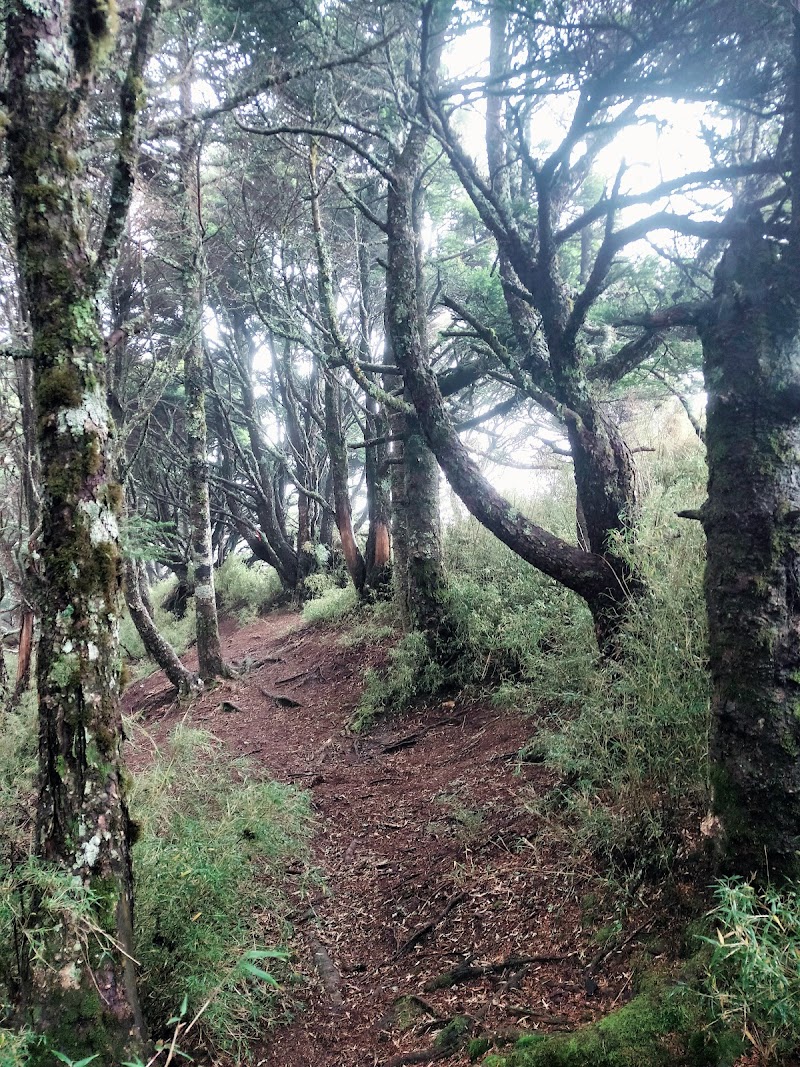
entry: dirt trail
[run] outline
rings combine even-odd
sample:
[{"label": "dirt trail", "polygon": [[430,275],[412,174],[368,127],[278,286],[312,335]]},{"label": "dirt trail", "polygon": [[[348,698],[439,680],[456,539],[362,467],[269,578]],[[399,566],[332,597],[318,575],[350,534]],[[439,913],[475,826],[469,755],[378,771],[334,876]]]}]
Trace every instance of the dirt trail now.
[{"label": "dirt trail", "polygon": [[[361,689],[364,668],[384,657],[380,648],[342,648],[335,634],[303,626],[296,614],[275,613],[226,637],[226,656],[246,673],[198,699],[189,711],[191,721],[212,730],[234,753],[248,756],[263,773],[311,791],[317,820],[313,854],[326,887],[298,900],[295,920],[303,948],[295,965],[308,981],[304,1009],[293,1024],[270,1035],[258,1062],[274,1067],[399,1067],[405,1054],[430,1050],[447,1021],[463,1015],[473,1035],[515,1035],[529,1029],[566,1029],[601,1014],[625,995],[631,978],[623,955],[611,952],[600,961],[592,930],[603,921],[585,918],[590,871],[571,871],[535,839],[537,819],[526,810],[525,799],[554,784],[541,766],[518,763],[515,755],[534,730],[530,718],[482,703],[449,700],[382,723],[367,736],[353,737],[345,728]],[[157,741],[165,737],[184,713],[174,706],[161,674],[129,686],[125,709],[138,713]],[[456,1067],[470,1062],[463,1049],[442,1061]],[[460,968],[449,988],[441,976]]]}]

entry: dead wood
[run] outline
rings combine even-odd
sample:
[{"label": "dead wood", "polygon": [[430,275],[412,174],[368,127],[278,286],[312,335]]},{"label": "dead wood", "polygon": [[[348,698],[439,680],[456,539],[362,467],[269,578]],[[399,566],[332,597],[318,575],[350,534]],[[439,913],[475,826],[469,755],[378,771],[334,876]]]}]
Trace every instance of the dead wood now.
[{"label": "dead wood", "polygon": [[475,965],[471,963],[462,963],[428,981],[423,988],[427,993],[440,989],[448,988],[459,982],[478,979],[491,974],[500,973],[506,970],[518,970],[535,964],[563,962],[572,957],[574,953],[563,955],[514,956],[496,963],[480,965]]},{"label": "dead wood", "polygon": [[459,725],[463,723],[463,716],[450,716],[427,725],[424,729],[408,735],[384,746],[381,750],[381,754],[390,754],[415,745],[432,731],[442,726]]},{"label": "dead wood", "polygon": [[320,975],[324,989],[335,1009],[340,1010],[345,1006],[340,987],[340,975],[326,949],[316,937],[310,937],[309,942],[314,963]]},{"label": "dead wood", "polygon": [[421,1050],[397,1056],[385,1062],[384,1067],[404,1067],[411,1064],[431,1062],[450,1057],[455,1054],[457,1050],[450,1048],[433,1048],[425,1050]]},{"label": "dead wood", "polygon": [[433,932],[436,926],[446,918],[454,908],[467,899],[467,893],[459,893],[449,899],[443,910],[433,919],[413,933],[398,949],[396,953],[398,957],[407,953]]},{"label": "dead wood", "polygon": [[280,706],[291,708],[297,708],[302,706],[300,702],[284,695],[272,693],[262,688],[260,691],[263,696],[271,700]]}]

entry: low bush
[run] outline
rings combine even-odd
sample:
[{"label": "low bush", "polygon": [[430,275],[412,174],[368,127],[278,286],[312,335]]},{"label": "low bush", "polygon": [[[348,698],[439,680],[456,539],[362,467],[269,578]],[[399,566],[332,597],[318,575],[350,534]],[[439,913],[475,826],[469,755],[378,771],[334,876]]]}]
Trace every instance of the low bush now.
[{"label": "low bush", "polygon": [[266,564],[256,560],[248,564],[240,554],[230,554],[215,573],[215,587],[220,608],[227,615],[236,617],[241,624],[246,624],[262,614],[283,596],[283,590],[277,572]]},{"label": "low bush", "polygon": [[[181,726],[134,784],[130,806],[139,837],[132,851],[135,881],[136,955],[141,964],[140,996],[153,1035],[169,1041],[176,1019],[197,1019],[189,1039],[180,1039],[185,1053],[201,1046],[218,1064],[250,1062],[252,1042],[272,1024],[292,1012],[287,946],[291,933],[285,871],[288,864],[305,863],[310,823],[307,796],[291,788],[252,778],[245,763],[225,758],[220,745],[207,733]],[[46,913],[57,915],[66,909],[90,926],[93,904],[91,894],[77,886],[72,878],[31,858],[30,798],[35,775],[35,732],[32,714],[11,718],[0,740],[0,813],[4,826],[4,844],[0,856],[0,1067],[25,1067],[33,1038],[10,1027],[20,971],[16,951],[30,893],[35,890]],[[28,929],[25,935],[35,947],[37,931]]]},{"label": "low bush", "polygon": [[[359,607],[359,596],[352,583],[344,587],[335,584],[325,575],[312,575],[306,583],[315,594],[303,605],[303,617],[306,622],[317,625],[326,625],[339,624],[352,617]],[[311,579],[319,579],[313,583]]]}]

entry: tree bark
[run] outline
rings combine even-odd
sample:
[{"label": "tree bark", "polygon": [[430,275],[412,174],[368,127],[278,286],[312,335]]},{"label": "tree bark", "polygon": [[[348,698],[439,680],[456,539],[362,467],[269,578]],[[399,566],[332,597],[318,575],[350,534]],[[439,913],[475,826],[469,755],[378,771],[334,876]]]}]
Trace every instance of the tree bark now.
[{"label": "tree bark", "polygon": [[354,536],[349,488],[349,478],[347,448],[342,429],[340,387],[333,371],[326,371],[324,376],[325,438],[328,452],[334,497],[336,521],[347,571],[358,593],[363,592],[366,576],[365,561]]},{"label": "tree bark", "polygon": [[[369,526],[365,551],[365,589],[370,596],[385,597],[391,585],[390,495],[387,476],[388,445],[378,440],[388,434],[388,421],[379,402],[373,397],[366,393],[366,435],[369,440],[376,440],[376,444],[367,446],[365,450],[365,477]],[[369,259],[361,228],[360,215],[355,213],[355,224],[359,277],[360,358],[365,363],[372,361],[370,339],[371,295]]]},{"label": "tree bark", "polygon": [[[403,615],[410,627],[426,633],[441,645],[447,630],[445,600],[447,584],[443,566],[439,512],[438,465],[415,419],[399,414],[392,419],[392,434],[402,437],[402,467],[395,476],[403,479],[393,505],[401,511],[395,526],[396,578]],[[405,146],[395,159],[388,190],[387,211],[387,256],[386,319],[391,359],[405,374],[407,367],[426,364],[427,334],[420,260],[420,247],[415,199],[427,134],[416,126],[409,134]]]},{"label": "tree bark", "polygon": [[199,679],[183,665],[170,644],[161,636],[145,603],[140,586],[139,568],[134,560],[126,560],[124,564],[124,575],[126,600],[129,612],[147,653],[162,670],[168,679],[182,697],[198,688]]},{"label": "tree bark", "polygon": [[[226,674],[220,641],[214,583],[213,554],[207,460],[207,431],[205,405],[205,357],[203,339],[203,320],[205,301],[205,268],[200,210],[199,147],[192,127],[187,123],[180,131],[180,168],[184,197],[183,223],[186,236],[186,258],[184,270],[184,345],[185,419],[187,442],[189,506],[199,675],[204,681]],[[184,70],[179,89],[182,116],[187,117],[192,113],[191,90],[192,64],[186,49]]]},{"label": "tree bark", "polygon": [[701,512],[708,544],[705,592],[708,611],[712,702],[711,756],[714,810],[721,821],[726,866],[746,876],[756,869],[764,876],[796,875],[800,869],[800,490],[800,278],[796,253],[762,237],[757,221],[750,239],[736,242],[728,249],[717,271],[712,313],[701,324],[707,396],[708,499]]},{"label": "tree bark", "polygon": [[[55,877],[89,895],[90,924],[66,906],[46,919],[40,894],[29,923],[39,927],[39,951],[27,961],[27,1007],[32,1027],[48,1036],[50,1047],[74,1057],[90,1055],[112,1064],[147,1054],[147,1038],[136,989],[132,921],[131,834],[121,762],[120,667],[117,638],[121,583],[118,521],[122,493],[110,477],[110,429],[104,379],[104,349],[97,316],[96,293],[129,204],[123,189],[111,198],[100,261],[89,251],[85,213],[88,189],[84,149],[97,63],[113,42],[113,26],[108,7],[12,3],[7,24],[10,129],[7,141],[20,272],[30,313],[42,486],[42,623],[37,668],[39,703],[39,786],[34,851]],[[142,63],[129,65],[122,96],[123,130],[131,135],[130,144],[120,136],[121,157],[133,143],[141,90],[130,92],[141,71],[157,5],[146,5],[134,47]]]}]

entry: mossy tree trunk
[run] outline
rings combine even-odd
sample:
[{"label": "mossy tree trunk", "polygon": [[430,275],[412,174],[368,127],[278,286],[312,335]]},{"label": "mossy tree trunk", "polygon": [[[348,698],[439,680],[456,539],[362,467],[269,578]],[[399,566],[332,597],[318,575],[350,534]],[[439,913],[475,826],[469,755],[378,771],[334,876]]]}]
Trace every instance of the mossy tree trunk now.
[{"label": "mossy tree trunk", "polygon": [[713,687],[711,749],[714,809],[721,822],[726,864],[738,873],[797,874],[800,869],[800,461],[800,267],[795,243],[787,247],[763,237],[759,219],[748,237],[734,241],[718,267],[711,313],[700,322],[707,396],[708,499],[701,512],[708,547],[705,589],[709,620],[709,651]]},{"label": "mossy tree trunk", "polygon": [[136,155],[136,118],[141,99],[141,77],[158,4],[146,4],[122,88],[120,136],[107,217],[97,255],[89,249],[85,214],[89,191],[85,163],[86,134],[97,66],[114,42],[113,12],[105,5],[12,2],[7,18],[9,132],[7,140],[20,274],[30,315],[42,496],[41,564],[43,587],[37,678],[39,702],[39,789],[35,835],[35,853],[53,874],[87,895],[88,920],[61,906],[55,921],[41,892],[33,902],[32,927],[40,926],[39,951],[28,960],[25,1004],[31,1025],[48,1037],[50,1046],[75,1058],[96,1054],[102,1063],[116,1064],[147,1052],[146,1034],[136,990],[132,926],[131,833],[121,761],[120,670],[117,636],[121,583],[117,520],[122,494],[110,476],[110,423],[106,401],[104,352],[95,299],[121,235],[130,198]]},{"label": "mossy tree trunk", "polygon": [[[368,533],[364,556],[366,572],[365,589],[369,596],[386,597],[391,587],[391,539],[390,535],[391,509],[388,475],[388,443],[385,439],[389,431],[388,420],[381,404],[377,399],[367,394],[365,398],[367,439],[374,443],[366,445],[364,458],[368,516]],[[361,361],[365,364],[373,361],[370,342],[372,304],[368,250],[364,239],[360,215],[356,212],[354,222],[359,274],[359,352]]]},{"label": "mossy tree trunk", "polygon": [[[436,460],[416,419],[400,414],[393,420],[392,434],[402,438],[401,466],[396,473],[398,484],[394,505],[400,512],[395,528],[395,546],[401,561],[397,569],[397,585],[403,614],[410,626],[425,633],[441,647],[447,633],[445,600],[447,585],[443,564],[439,509],[439,472]],[[428,136],[420,127],[414,127],[394,162],[387,200],[387,254],[386,321],[391,360],[405,373],[408,367],[427,364],[427,328],[421,269],[418,217],[418,182]]]},{"label": "mossy tree trunk", "polygon": [[[201,193],[199,176],[200,148],[194,126],[187,121],[180,131],[180,169],[184,206],[182,217],[185,239],[183,311],[185,340],[184,358],[185,410],[188,468],[189,520],[191,532],[193,576],[199,675],[204,681],[227,673],[222,654],[215,595],[207,452],[205,368],[205,351],[203,337],[203,321],[205,305],[205,264],[201,212]],[[180,88],[181,114],[188,121],[192,113],[191,87],[192,65],[187,48]]]}]

